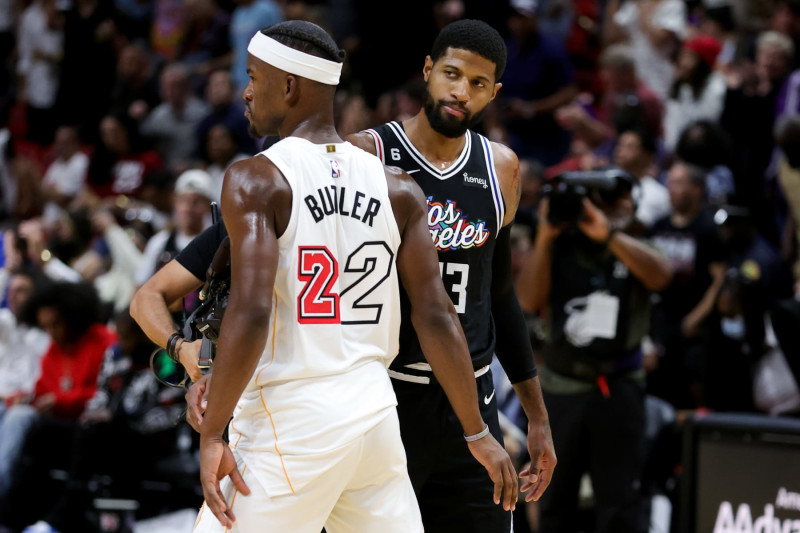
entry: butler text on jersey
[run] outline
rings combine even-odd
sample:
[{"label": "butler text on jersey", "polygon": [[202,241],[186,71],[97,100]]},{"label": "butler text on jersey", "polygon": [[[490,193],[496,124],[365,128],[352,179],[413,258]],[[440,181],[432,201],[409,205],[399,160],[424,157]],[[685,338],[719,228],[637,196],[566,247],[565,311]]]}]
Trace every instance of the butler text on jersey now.
[{"label": "butler text on jersey", "polygon": [[310,194],[305,197],[304,201],[315,221],[319,222],[326,216],[333,214],[338,214],[342,216],[348,216],[362,221],[372,227],[374,218],[378,214],[381,204],[379,200],[369,197],[360,191],[348,192],[347,187],[338,187],[334,185],[330,185],[317,189],[316,196]]}]

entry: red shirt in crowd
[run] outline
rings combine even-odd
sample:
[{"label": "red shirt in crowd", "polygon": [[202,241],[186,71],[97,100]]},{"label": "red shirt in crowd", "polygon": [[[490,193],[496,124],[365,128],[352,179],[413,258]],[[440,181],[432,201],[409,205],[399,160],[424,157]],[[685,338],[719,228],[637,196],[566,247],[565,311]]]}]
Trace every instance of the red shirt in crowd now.
[{"label": "red shirt in crowd", "polygon": [[114,345],[117,340],[116,334],[103,324],[93,324],[77,342],[66,349],[52,342],[41,361],[41,374],[35,386],[35,398],[53,393],[56,398],[52,411],[53,416],[75,420],[83,411],[86,403],[96,392],[99,372],[107,349]]}]

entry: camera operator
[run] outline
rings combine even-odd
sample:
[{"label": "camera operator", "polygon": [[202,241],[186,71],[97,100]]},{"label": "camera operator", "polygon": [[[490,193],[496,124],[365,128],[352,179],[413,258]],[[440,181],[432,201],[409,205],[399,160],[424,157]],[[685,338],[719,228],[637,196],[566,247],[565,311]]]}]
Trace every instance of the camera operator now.
[{"label": "camera operator", "polygon": [[[544,363],[540,376],[545,402],[551,417],[554,442],[564,465],[541,500],[541,531],[579,531],[578,492],[583,473],[590,472],[595,500],[594,531],[619,533],[647,531],[639,488],[644,454],[645,411],[641,343],[648,330],[650,293],[664,288],[671,278],[671,266],[653,247],[624,233],[633,220],[635,208],[631,193],[633,182],[630,176],[618,170],[614,172],[565,173],[557,177],[542,202],[534,247],[516,284],[520,303],[526,312],[541,312],[545,317]],[[592,186],[588,179],[584,194],[566,178],[558,180],[567,174],[596,174],[591,178],[613,176],[617,184],[610,189]],[[577,208],[571,216],[564,207],[569,196]]]}]

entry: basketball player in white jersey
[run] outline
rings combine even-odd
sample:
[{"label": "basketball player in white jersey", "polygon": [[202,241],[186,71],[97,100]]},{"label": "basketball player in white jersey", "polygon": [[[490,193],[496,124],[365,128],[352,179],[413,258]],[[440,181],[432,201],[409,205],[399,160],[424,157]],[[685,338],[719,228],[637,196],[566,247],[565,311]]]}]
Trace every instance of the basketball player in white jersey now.
[{"label": "basketball player in white jersey", "polygon": [[[333,100],[344,56],[324,29],[305,21],[289,21],[266,28],[254,36],[249,46],[246,114],[256,135],[280,134],[281,140],[262,153],[233,165],[225,175],[221,210],[230,237],[232,289],[221,329],[205,417],[200,428],[201,480],[206,501],[198,517],[195,532],[249,531],[317,533],[324,527],[330,533],[410,533],[422,531],[420,513],[408,475],[395,407],[396,399],[386,370],[398,350],[399,320],[398,275],[412,303],[411,317],[427,357],[462,424],[467,446],[495,483],[494,501],[511,510],[518,494],[517,478],[508,455],[490,433],[478,410],[476,384],[466,342],[453,306],[443,287],[426,220],[425,197],[412,179],[402,171],[385,169],[377,158],[343,141],[334,129]],[[222,439],[229,421],[229,447]]]}]

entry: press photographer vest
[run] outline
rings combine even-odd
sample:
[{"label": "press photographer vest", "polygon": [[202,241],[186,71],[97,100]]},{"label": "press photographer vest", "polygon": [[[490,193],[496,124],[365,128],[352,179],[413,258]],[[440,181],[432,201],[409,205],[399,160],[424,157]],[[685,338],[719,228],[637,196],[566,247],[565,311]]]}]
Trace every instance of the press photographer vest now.
[{"label": "press photographer vest", "polygon": [[551,269],[551,289],[545,327],[546,336],[543,351],[546,367],[561,375],[592,380],[600,374],[613,375],[638,369],[642,360],[637,355],[642,339],[649,329],[650,317],[650,293],[619,259],[604,247],[590,240],[582,234],[562,234],[554,244]]}]

